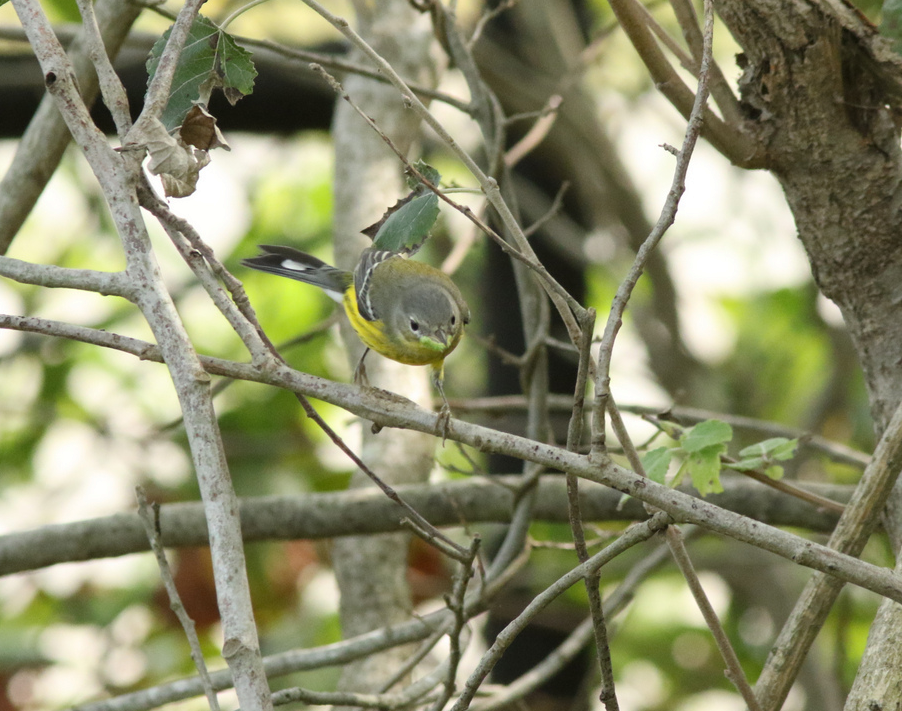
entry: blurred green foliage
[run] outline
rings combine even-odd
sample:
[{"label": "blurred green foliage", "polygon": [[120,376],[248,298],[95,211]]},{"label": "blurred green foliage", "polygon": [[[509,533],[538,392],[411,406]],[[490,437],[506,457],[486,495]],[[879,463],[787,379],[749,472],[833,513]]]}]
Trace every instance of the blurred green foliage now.
[{"label": "blurred green foliage", "polygon": [[[6,532],[133,509],[133,485],[143,484],[159,502],[197,500],[198,494],[172,388],[164,367],[89,346],[25,334],[0,334],[0,520]],[[0,710],[41,679],[57,673],[81,681],[29,702],[28,709],[57,708],[92,695],[144,687],[193,671],[185,642],[162,594],[154,565],[145,555],[67,566],[0,580]],[[726,356],[706,365],[705,377],[681,395],[684,403],[811,430],[867,450],[874,443],[861,374],[843,355],[843,331],[822,316],[813,284],[806,282],[707,299],[733,335]],[[235,140],[236,164],[219,155],[242,197],[246,215],[218,194],[207,212],[223,211],[240,224],[230,236],[201,231],[230,269],[262,243],[289,244],[331,260],[332,170],[328,136],[273,139],[247,149],[243,136]],[[345,487],[353,467],[303,414],[292,394],[253,383],[234,383],[216,401],[232,478],[239,496],[336,490]],[[661,711],[691,707],[695,693],[729,689],[716,650],[698,620],[682,579],[666,563],[661,574],[640,588],[629,612],[614,622],[614,671],[626,688],[645,685],[647,696],[631,708]],[[250,577],[264,653],[335,641],[340,637],[325,543],[283,542],[248,545]],[[114,270],[124,266],[110,222],[78,156],[71,153],[52,192],[57,204],[44,202],[15,243],[10,256],[64,266]],[[717,596],[725,625],[750,676],[755,678],[781,621],[759,601],[749,599],[743,582],[768,573],[788,601],[801,588],[806,574],[768,558],[745,560],[746,547],[707,537],[690,548]],[[112,298],[3,284],[1,295],[12,313],[55,318],[142,338],[150,337],[134,307]],[[336,306],[314,288],[235,268],[268,335],[278,344],[311,332],[331,316]],[[200,351],[246,361],[248,355],[159,231],[152,235],[168,284]],[[876,605],[871,597],[849,589],[821,636],[822,650],[848,685]],[[207,651],[215,658],[220,640],[208,553],[189,548],[172,554],[180,585]],[[351,371],[333,326],[281,351],[293,368],[324,377],[349,381]],[[489,350],[468,337],[447,363],[446,387],[451,398],[484,395]],[[606,264],[587,265],[588,304],[598,309],[600,329],[631,256],[620,251]],[[635,370],[615,370],[614,389],[625,381],[641,395],[662,393],[643,355],[630,310],[621,337]],[[488,245],[478,239],[455,277],[473,309],[472,334],[479,334],[489,305],[478,300]],[[522,589],[535,592],[574,566],[574,552],[543,548],[535,553]],[[417,258],[438,266],[469,228],[442,206],[434,234]],[[858,472],[807,453],[787,475],[822,480],[856,480]],[[602,587],[609,592],[650,548],[641,546],[602,571]],[[332,689],[337,672],[331,669],[278,680],[277,685]],[[360,425],[336,407],[314,403],[325,419],[352,442]],[[445,154],[425,156],[449,182],[471,183],[461,167]],[[444,465],[468,472],[484,461],[470,451],[471,460],[450,446],[437,454]],[[536,523],[530,531],[537,540],[565,543],[572,539],[567,526]],[[556,604],[576,618],[584,612],[585,590],[577,584]],[[47,2],[57,20],[78,19],[73,0]],[[611,20],[608,3],[592,0],[593,28],[605,27]],[[732,454],[762,437],[737,430]],[[645,72],[633,65],[636,93],[649,86]],[[887,551],[873,544],[865,557],[886,564]],[[635,298],[647,301],[653,288],[643,279]],[[597,535],[620,532],[622,524],[607,524]],[[83,651],[69,653],[69,640]]]}]

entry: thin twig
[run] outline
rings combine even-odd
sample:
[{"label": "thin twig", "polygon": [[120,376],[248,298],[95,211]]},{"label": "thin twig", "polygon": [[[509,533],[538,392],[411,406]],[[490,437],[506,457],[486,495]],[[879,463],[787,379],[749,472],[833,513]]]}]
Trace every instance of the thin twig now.
[{"label": "thin twig", "polygon": [[555,216],[559,214],[563,206],[563,199],[570,185],[569,181],[563,181],[557,191],[550,207],[546,210],[545,214],[541,216],[526,228],[524,230],[524,234],[528,237],[530,237]]},{"label": "thin twig", "polygon": [[[591,640],[594,633],[593,619],[589,617],[575,629],[561,645],[540,662],[516,680],[504,686],[501,691],[474,705],[472,711],[491,711],[511,705],[539,687],[555,675],[580,653]],[[654,551],[640,560],[629,572],[610,596],[605,600],[604,611],[607,618],[612,618],[621,612],[631,600],[639,584],[670,556],[667,546],[659,545]]]},{"label": "thin twig", "polygon": [[565,591],[588,575],[596,571],[631,547],[651,537],[668,525],[672,520],[666,513],[658,513],[649,520],[627,529],[620,538],[585,562],[574,568],[535,597],[520,614],[499,633],[489,650],[485,654],[466,682],[464,690],[450,711],[466,711],[482,682],[519,633],[526,627],[539,612]]},{"label": "thin twig", "polygon": [[[605,428],[604,417],[607,399],[610,394],[610,369],[614,343],[622,323],[623,314],[633,291],[652,253],[675,219],[680,200],[685,190],[685,181],[690,161],[701,131],[707,97],[713,35],[713,12],[709,0],[705,1],[705,49],[700,66],[698,86],[692,110],[690,114],[682,146],[678,154],[671,186],[657,222],[637,252],[633,263],[627,275],[621,283],[613,300],[600,345],[595,387],[595,402],[593,410],[593,425],[592,454],[597,455],[602,453],[605,443]],[[611,3],[615,10],[620,3]],[[627,4],[633,0],[626,0]]]},{"label": "thin twig", "polygon": [[387,693],[375,694],[345,691],[335,692],[325,692],[295,687],[272,693],[274,707],[296,702],[302,702],[307,705],[337,706],[384,709],[400,709],[420,700],[431,691],[435,684],[433,678],[427,678],[426,682],[422,680],[410,686],[402,692],[394,694]]},{"label": "thin twig", "polygon": [[564,99],[558,94],[553,94],[547,101],[545,106],[539,113],[538,118],[528,132],[513,146],[507,150],[504,157],[505,164],[509,170],[523,159],[545,139],[556,121],[558,114],[558,110]]},{"label": "thin twig", "polygon": [[466,562],[462,562],[455,576],[451,594],[446,597],[446,605],[454,615],[454,623],[452,628],[449,632],[449,641],[448,672],[444,682],[443,690],[433,704],[430,711],[441,711],[447,702],[455,692],[457,675],[463,651],[461,643],[461,637],[465,629],[467,618],[465,607],[467,589],[469,581],[473,575],[473,564],[477,557],[480,545],[480,538],[474,537],[470,549],[470,559]]},{"label": "thin twig", "polygon": [[294,701],[303,701],[312,705],[332,705],[355,706],[395,709],[410,707],[413,703],[425,704],[431,700],[427,695],[446,678],[452,666],[450,659],[446,659],[429,673],[406,687],[402,692],[394,694],[385,693],[373,694],[346,692],[318,692],[299,688],[289,689],[273,694],[274,704],[282,704]]},{"label": "thin twig", "polygon": [[[586,576],[585,583],[593,626],[601,680],[600,700],[608,711],[619,711],[614,682],[613,666],[608,639],[607,626],[600,591],[600,573],[596,572]],[[581,333],[580,356],[574,393],[574,402],[568,426],[567,447],[568,451],[578,451],[583,427],[583,412],[586,388],[591,360],[590,350],[595,320],[595,309],[589,309],[581,319],[580,326]],[[589,557],[583,527],[579,499],[579,479],[574,473],[566,472],[569,521],[578,561],[585,563]]]},{"label": "thin twig", "polygon": [[[814,493],[795,486],[787,481],[773,479],[763,472],[752,470],[742,470],[738,472],[769,487],[810,503],[815,506],[841,514],[845,511],[845,505]],[[724,467],[729,468],[734,461],[730,458],[721,456]]]},{"label": "thin twig", "polygon": [[252,0],[238,8],[225,18],[219,25],[220,29],[226,30],[231,23],[241,15],[253,8],[269,0]]},{"label": "thin twig", "polygon": [[[735,652],[725,634],[702,587],[685,549],[682,538],[675,524],[667,527],[665,539],[688,585],[721,653],[726,665],[726,675],[739,691],[751,711],[762,711],[751,687],[742,670]],[[647,476],[639,456],[613,400],[609,400],[609,409],[612,427],[631,465],[636,473],[643,477]],[[655,509],[648,507],[650,514]]]},{"label": "thin twig", "polygon": [[702,586],[686,549],[682,534],[678,526],[669,526],[665,534],[671,551],[682,573],[726,665],[726,676],[737,688],[750,711],[763,711],[747,679],[735,651],[726,634]]},{"label": "thin twig", "polygon": [[94,11],[94,6],[92,0],[77,0],[78,7],[83,19],[83,25],[91,59],[97,73],[100,88],[104,101],[112,116],[120,139],[124,138],[131,126],[131,120],[126,92],[121,80],[115,71],[104,44]]},{"label": "thin twig", "polygon": [[444,637],[447,632],[447,628],[443,627],[434,632],[418,646],[417,650],[408,656],[379,687],[379,693],[386,693],[393,687],[404,679],[409,674],[430,654],[435,647]]},{"label": "thin twig", "polygon": [[148,87],[143,108],[133,130],[152,120],[159,119],[169,102],[172,83],[178,65],[178,61],[192,25],[198,14],[205,0],[187,0],[179,12],[162,53],[154,74]]},{"label": "thin twig", "polygon": [[157,561],[161,577],[169,599],[170,607],[182,626],[190,647],[192,659],[197,669],[202,686],[212,711],[219,711],[218,698],[212,684],[204,658],[194,622],[187,613],[179,594],[162,543],[162,535],[160,527],[159,504],[149,505],[143,487],[137,485],[136,492],[139,515],[143,523],[147,537]]},{"label": "thin twig", "polygon": [[[763,167],[763,151],[739,127],[726,123],[704,106],[707,102],[707,92],[702,106],[698,110],[698,92],[694,96],[664,55],[647,24],[646,11],[638,0],[611,0],[611,7],[658,88],[677,110],[688,120],[697,112],[704,116],[706,138],[722,153],[737,165],[748,168]],[[707,60],[703,58],[700,64],[706,74],[709,70],[710,54]]]},{"label": "thin twig", "polygon": [[308,417],[314,421],[322,430],[354,463],[365,474],[392,500],[404,509],[416,525],[413,529],[427,542],[433,545],[450,557],[461,562],[467,561],[468,551],[443,534],[397,494],[395,490],[385,482],[363,462],[333,429],[325,422],[306,397],[298,393],[294,393]]},{"label": "thin twig", "polygon": [[[555,470],[571,471],[586,479],[611,487],[668,512],[677,520],[699,525],[707,530],[759,547],[792,561],[898,601],[902,601],[902,585],[894,573],[771,526],[755,522],[744,516],[640,477],[609,460],[598,462],[557,447],[456,419],[451,438],[481,451],[512,456]],[[314,397],[386,426],[407,428],[431,434],[435,432],[436,416],[399,397],[391,399],[365,394],[358,387],[329,381],[281,366],[273,372],[261,371],[250,365],[211,357],[201,357],[201,363],[209,373],[277,386]],[[158,348],[146,342],[120,336],[105,340],[110,335],[96,330],[62,324],[71,328],[72,337],[91,343],[110,345],[120,350],[156,360],[161,358]],[[878,448],[879,463],[864,481],[881,483],[870,492],[866,486],[856,488],[860,495],[886,496],[882,478],[890,468],[894,475],[902,466],[892,469],[902,448],[902,434],[898,439],[890,438]]]},{"label": "thin twig", "polygon": [[[704,41],[694,6],[690,0],[669,0],[694,59],[693,73],[697,73],[697,68],[703,54]],[[732,90],[716,60],[712,65],[711,94],[718,106],[724,121],[733,126],[739,125],[742,119],[739,101]]]},{"label": "thin twig", "polygon": [[492,7],[486,7],[480,17],[477,21],[473,31],[467,43],[467,49],[471,51],[481,36],[487,24],[493,19],[509,9],[513,8],[520,0],[503,0]]},{"label": "thin twig", "polygon": [[[371,68],[344,58],[339,58],[328,54],[286,46],[273,41],[240,36],[235,36],[235,40],[242,46],[265,48],[288,59],[300,61],[306,64],[315,63],[334,70],[358,75],[384,83],[389,83],[387,77],[378,71]],[[448,94],[409,80],[404,81],[412,91],[423,98],[444,103],[466,114],[471,113],[471,107],[467,102]]]}]

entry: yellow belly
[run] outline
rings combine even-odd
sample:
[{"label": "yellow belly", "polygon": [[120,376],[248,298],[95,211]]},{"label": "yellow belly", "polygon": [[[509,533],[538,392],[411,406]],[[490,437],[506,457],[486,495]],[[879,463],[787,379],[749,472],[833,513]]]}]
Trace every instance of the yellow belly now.
[{"label": "yellow belly", "polygon": [[440,363],[456,344],[456,340],[444,351],[437,351],[421,344],[416,341],[408,341],[397,338],[391,338],[386,334],[384,324],[381,320],[369,321],[363,318],[359,313],[355,289],[352,285],[344,294],[343,305],[350,322],[358,336],[365,345],[377,353],[395,361],[410,365],[426,365],[436,363]]}]

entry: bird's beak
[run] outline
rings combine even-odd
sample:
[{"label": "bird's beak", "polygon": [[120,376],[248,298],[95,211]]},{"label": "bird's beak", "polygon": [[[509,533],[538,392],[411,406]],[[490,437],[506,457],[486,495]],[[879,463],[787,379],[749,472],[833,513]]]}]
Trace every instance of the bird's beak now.
[{"label": "bird's beak", "polygon": [[438,351],[442,351],[446,349],[448,345],[448,340],[447,336],[443,330],[439,330],[430,336],[422,336],[418,341],[423,345]]}]

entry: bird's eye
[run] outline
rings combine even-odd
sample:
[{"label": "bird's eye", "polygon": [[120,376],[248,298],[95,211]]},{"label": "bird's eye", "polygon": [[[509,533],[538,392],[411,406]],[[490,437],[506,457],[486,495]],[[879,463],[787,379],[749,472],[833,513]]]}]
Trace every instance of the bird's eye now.
[{"label": "bird's eye", "polygon": [[420,328],[419,324],[416,320],[412,319],[410,321],[410,327],[413,332],[417,332]]},{"label": "bird's eye", "polygon": [[456,315],[452,315],[451,320],[451,324],[452,326],[456,325],[457,320]]}]

